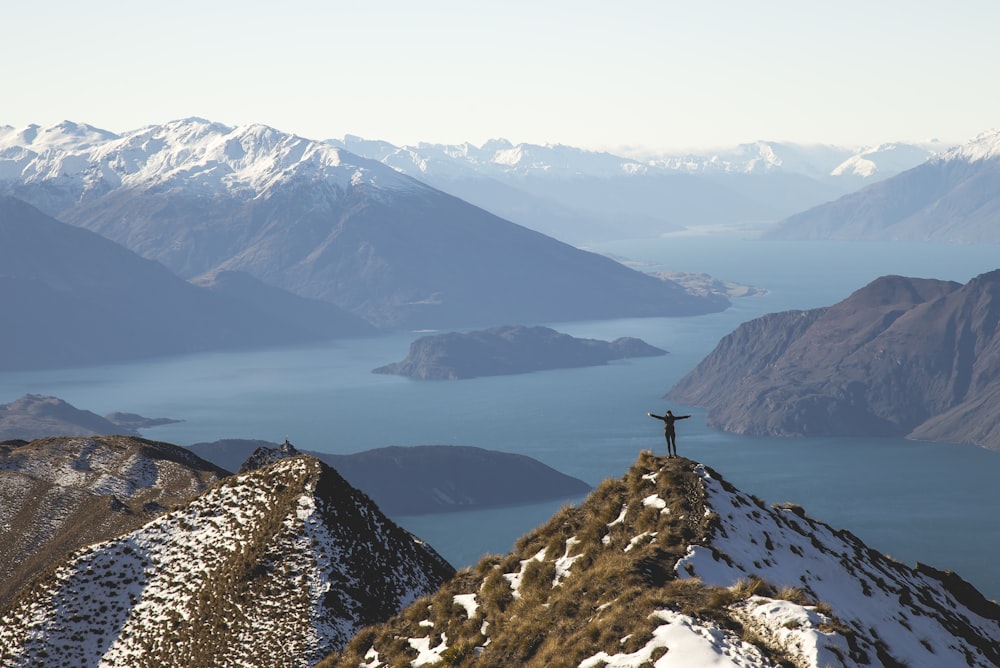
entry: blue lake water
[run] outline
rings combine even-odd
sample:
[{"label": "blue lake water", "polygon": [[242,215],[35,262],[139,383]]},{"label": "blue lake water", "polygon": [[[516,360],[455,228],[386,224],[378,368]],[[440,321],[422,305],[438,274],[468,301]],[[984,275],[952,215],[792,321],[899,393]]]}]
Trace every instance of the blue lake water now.
[{"label": "blue lake water", "polygon": [[[525,454],[595,485],[605,478],[621,476],[643,448],[663,452],[662,425],[644,414],[668,408],[661,396],[740,323],[768,312],[832,305],[880,275],[893,274],[964,281],[1000,266],[998,248],[894,243],[765,242],[730,236],[677,237],[609,243],[593,249],[636,261],[648,270],[697,271],[770,290],[768,295],[739,299],[724,313],[691,318],[657,318],[547,324],[571,335],[607,339],[633,335],[671,352],[665,357],[621,361],[600,367],[458,381],[424,382],[370,373],[372,368],[404,358],[414,333],[296,348],[210,354],[81,369],[0,374],[0,404],[29,392],[53,395],[99,415],[118,410],[185,421],[145,431],[147,437],[182,444],[228,438],[288,439],[302,449],[344,454],[388,445],[463,444]],[[957,572],[991,598],[1000,598],[1000,574],[991,562],[1000,545],[1000,454],[976,447],[889,439],[778,439],[742,437],[708,429],[700,409],[673,405],[694,416],[678,425],[678,446],[683,455],[710,465],[736,486],[771,503],[795,502],[817,519],[853,532],[874,548],[911,565],[917,561]],[[395,519],[432,544],[456,566],[470,565],[485,553],[506,553],[516,538],[544,521],[566,501],[521,507]]]}]

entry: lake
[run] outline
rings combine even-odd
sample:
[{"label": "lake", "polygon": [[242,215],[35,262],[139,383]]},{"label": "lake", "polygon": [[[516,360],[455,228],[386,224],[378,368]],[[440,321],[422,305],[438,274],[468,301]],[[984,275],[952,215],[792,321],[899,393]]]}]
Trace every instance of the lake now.
[{"label": "lake", "polygon": [[[653,240],[619,241],[591,249],[635,262],[645,270],[695,271],[769,290],[767,295],[737,299],[724,313],[688,318],[654,318],[546,324],[571,335],[607,339],[632,335],[671,352],[667,356],[622,361],[599,367],[457,381],[424,382],[371,373],[372,368],[404,358],[415,332],[301,347],[199,355],[88,368],[0,374],[0,404],[30,392],[53,395],[98,414],[120,411],[184,420],[144,431],[148,437],[185,445],[224,438],[288,439],[301,449],[343,454],[390,445],[450,444],[469,445],[529,455],[593,485],[608,477],[620,477],[644,448],[664,452],[662,424],[644,414],[666,410],[663,395],[740,323],[769,312],[831,305],[880,275],[893,274],[964,281],[998,267],[997,248],[898,243],[764,242],[748,237],[675,235]],[[1000,545],[1000,454],[976,447],[889,439],[777,439],[744,437],[710,430],[698,408],[670,405],[674,411],[694,415],[678,425],[679,453],[711,466],[737,487],[770,503],[791,502],[802,505],[812,517],[855,533],[872,547],[912,566],[917,561],[957,572],[990,598],[1000,598],[1000,576],[991,562]],[[433,545],[457,567],[473,564],[483,553],[505,553],[519,536],[541,523],[567,501],[537,505],[430,516],[393,518]]]}]

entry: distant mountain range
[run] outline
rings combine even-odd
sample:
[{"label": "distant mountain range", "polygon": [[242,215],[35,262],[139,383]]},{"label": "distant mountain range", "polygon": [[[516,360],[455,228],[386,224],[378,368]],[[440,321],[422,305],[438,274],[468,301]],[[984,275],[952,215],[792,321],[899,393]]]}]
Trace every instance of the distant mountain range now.
[{"label": "distant mountain range", "polygon": [[513,144],[500,138],[480,146],[429,144],[396,146],[387,142],[348,136],[327,142],[375,160],[512,221],[577,245],[607,239],[656,236],[687,227],[710,226],[762,226],[920,164],[944,148],[937,143],[914,144],[892,143],[862,148],[757,141],[727,150],[636,158],[560,145]]},{"label": "distant mountain range", "polygon": [[955,282],[892,276],[879,278],[832,307],[775,313],[746,322],[721,340],[715,350],[669,390],[670,401],[707,407],[709,425],[737,433],[783,436],[904,436],[915,439],[976,444],[1000,451],[1000,274],[1000,270],[978,276],[964,285]]},{"label": "distant mountain range", "polygon": [[48,129],[7,130],[0,138],[0,192],[22,199],[59,220],[94,231],[188,279],[226,271],[242,271],[263,282],[305,297],[329,301],[381,328],[433,328],[641,316],[695,315],[728,307],[725,297],[689,295],[673,281],[656,279],[505,220],[383,165],[336,147],[255,125],[233,128],[194,118],[114,136],[85,125],[66,123]]},{"label": "distant mountain range", "polygon": [[764,238],[775,239],[897,240],[954,243],[1000,243],[1000,227],[996,224],[1000,213],[1000,129],[983,134],[966,144],[950,150],[899,174],[827,203],[786,218],[765,233]]},{"label": "distant mountain range", "polygon": [[[848,532],[829,527],[793,505],[771,506],[734,488],[715,471],[686,459],[664,459],[645,451],[621,479],[607,479],[578,506],[567,506],[502,555],[486,555],[477,565],[456,573],[426,544],[399,528],[331,468],[307,455],[265,453],[250,470],[218,480],[208,463],[181,449],[136,438],[55,439],[1,448],[0,555],[46,562],[28,582],[20,569],[4,581],[14,592],[0,607],[0,664],[11,667],[49,665],[185,668],[202,665],[385,668],[414,665],[639,667],[670,659],[670,665],[719,665],[776,667],[953,666],[989,667],[1000,664],[1000,608],[957,575],[920,564],[910,568],[876,551]],[[91,530],[84,544],[54,541],[76,528]],[[81,509],[92,514],[90,523],[73,520]],[[34,506],[24,491],[47,498]],[[5,557],[0,569],[17,563]]]}]

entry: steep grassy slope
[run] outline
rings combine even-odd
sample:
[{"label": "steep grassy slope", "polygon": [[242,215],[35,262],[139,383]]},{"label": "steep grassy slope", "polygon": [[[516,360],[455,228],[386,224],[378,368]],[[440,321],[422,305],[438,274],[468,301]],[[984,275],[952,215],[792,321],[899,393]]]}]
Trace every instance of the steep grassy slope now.
[{"label": "steep grassy slope", "polygon": [[1000,659],[995,639],[1000,631],[1000,610],[955,576],[924,567],[910,569],[868,548],[855,537],[811,519],[797,507],[771,508],[729,486],[712,470],[685,459],[662,459],[645,452],[621,480],[607,480],[579,507],[565,508],[544,526],[524,537],[510,554],[490,557],[459,573],[434,596],[420,600],[387,623],[361,631],[343,652],[327,657],[323,668],[439,665],[489,667],[512,666],[580,667],[781,666],[824,668],[835,666],[994,666]]}]

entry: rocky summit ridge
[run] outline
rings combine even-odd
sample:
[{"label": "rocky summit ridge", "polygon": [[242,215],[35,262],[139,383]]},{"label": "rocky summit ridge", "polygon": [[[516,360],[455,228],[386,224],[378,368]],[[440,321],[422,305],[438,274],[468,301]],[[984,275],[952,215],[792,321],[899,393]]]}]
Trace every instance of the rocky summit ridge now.
[{"label": "rocky summit ridge", "polygon": [[400,607],[434,591],[454,570],[432,549],[388,520],[366,496],[351,487],[332,469],[310,456],[281,458],[268,466],[224,479],[203,494],[164,513],[128,534],[77,549],[24,589],[0,614],[0,666],[37,666],[308,666],[346,643],[361,625],[385,619]]},{"label": "rocky summit ridge", "polygon": [[868,547],[855,536],[808,517],[802,508],[791,505],[769,506],[733,487],[711,468],[683,458],[665,459],[645,452],[622,479],[608,479],[578,507],[566,507],[543,526],[523,537],[508,555],[485,557],[477,566],[460,571],[434,595],[416,602],[387,623],[362,630],[343,651],[327,658],[320,667],[461,666],[524,666],[614,668],[715,666],[822,668],[876,666],[889,667],[1000,666],[1000,608],[954,574],[919,564],[912,569]]}]

